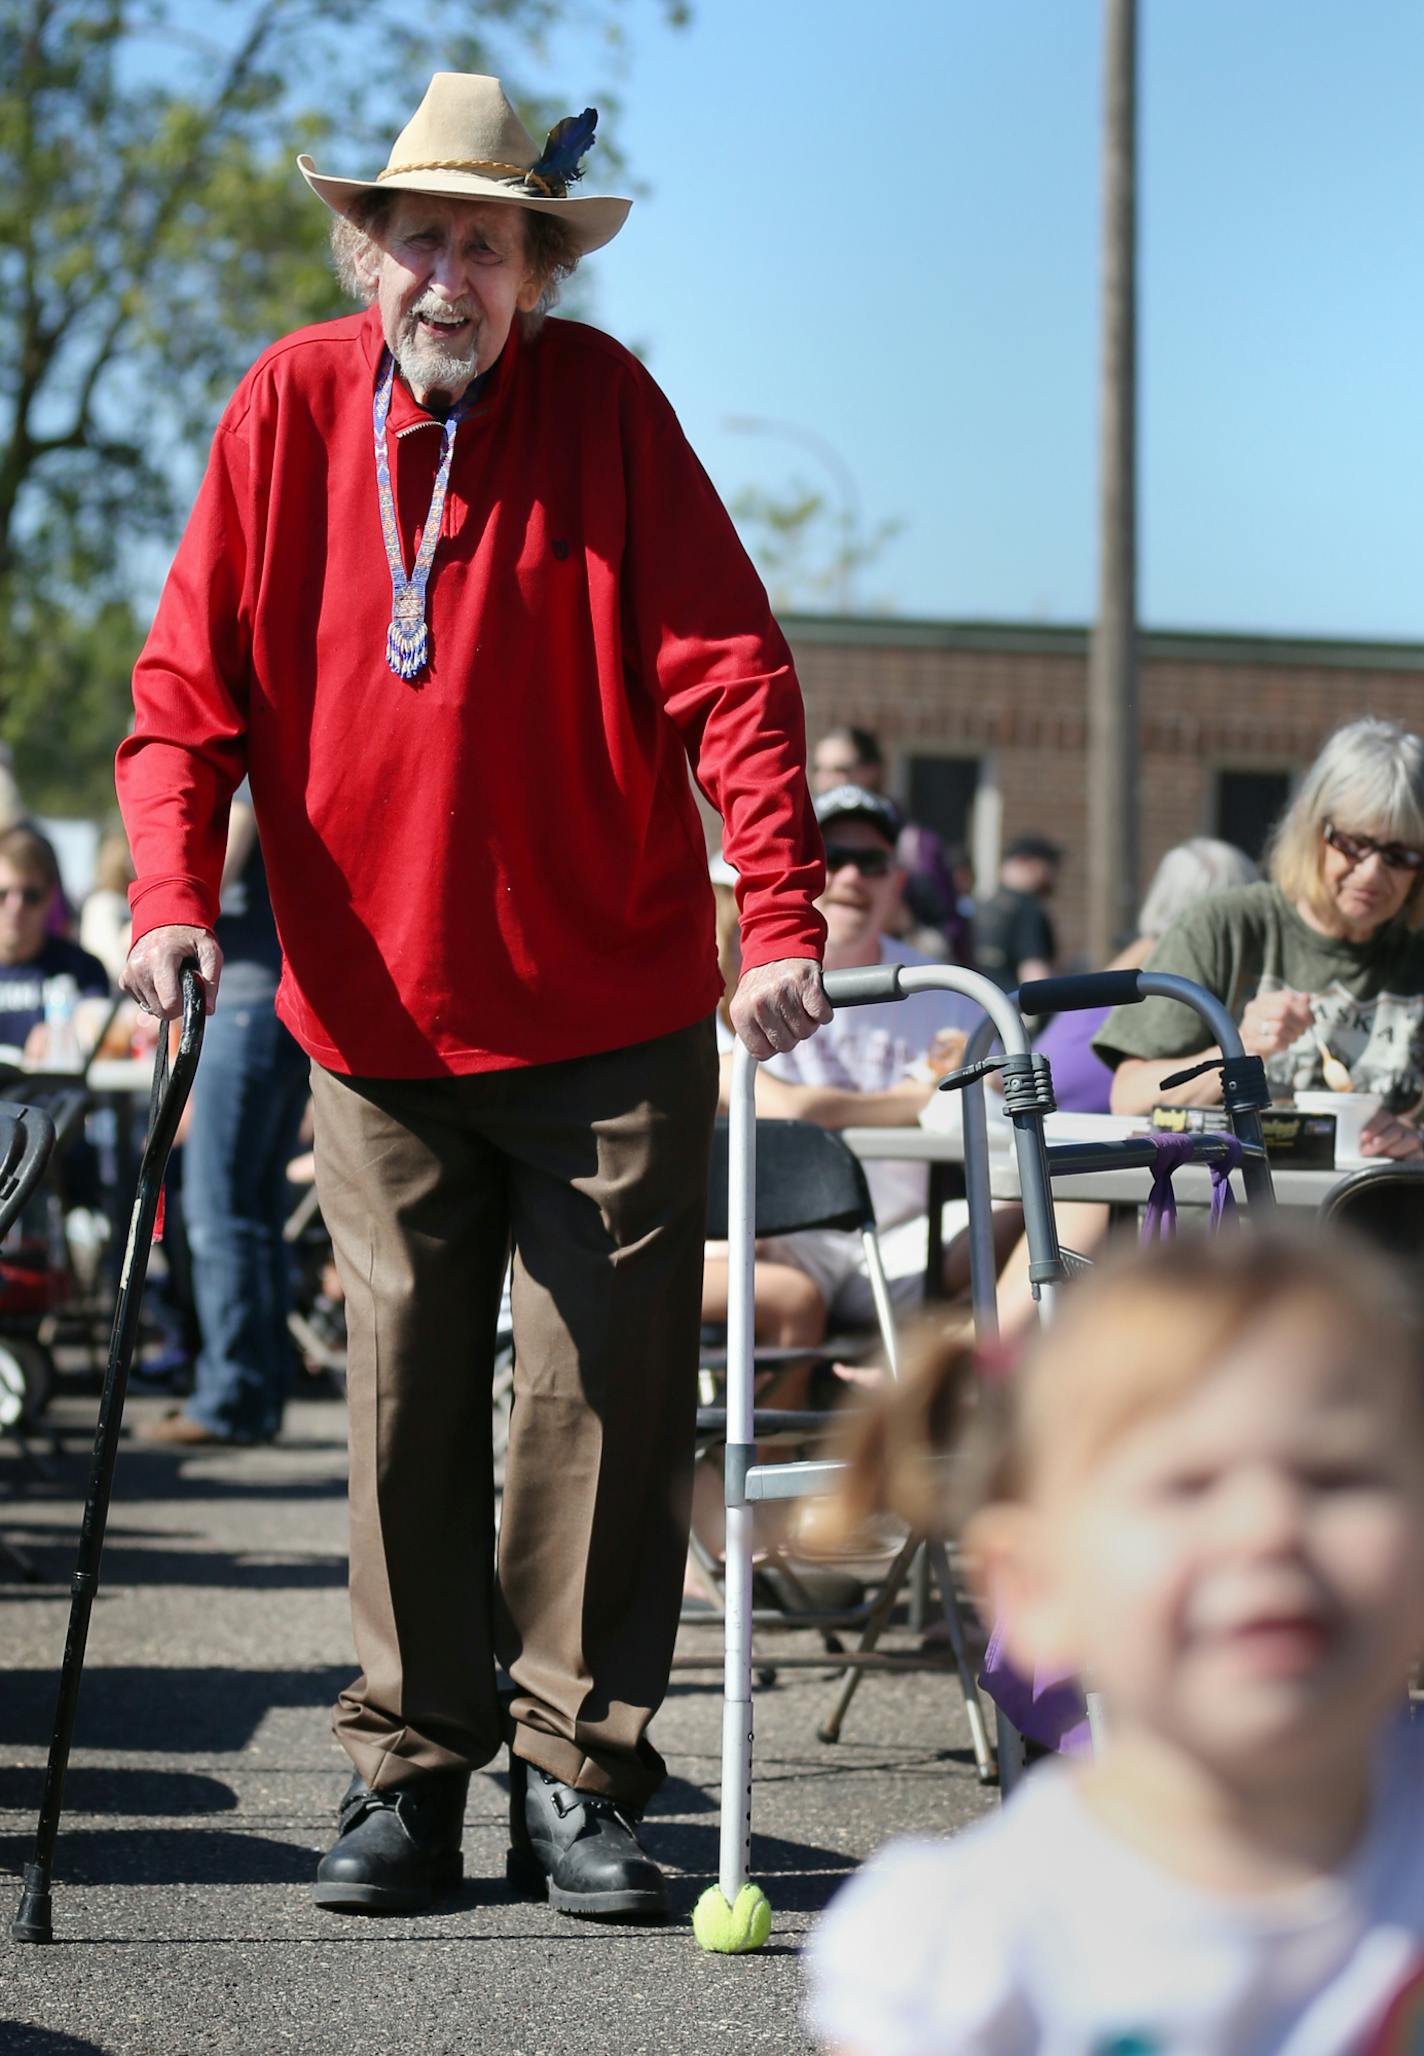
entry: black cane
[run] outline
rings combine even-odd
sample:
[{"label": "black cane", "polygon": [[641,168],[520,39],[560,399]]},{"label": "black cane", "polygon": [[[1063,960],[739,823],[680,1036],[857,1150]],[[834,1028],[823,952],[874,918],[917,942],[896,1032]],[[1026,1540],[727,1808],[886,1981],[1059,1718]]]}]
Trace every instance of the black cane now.
[{"label": "black cane", "polygon": [[99,1581],[99,1572],[128,1376],[136,1340],[143,1291],[168,1157],[197,1065],[204,1025],[204,995],[195,965],[187,963],[181,973],[183,1003],[179,1047],[170,1072],[167,1024],[161,1025],[155,1062],[148,1131],[140,1164],[99,1409],[92,1469],[72,1585],[71,1609],[37,1830],[34,1860],[25,1866],[23,1892],[11,1933],[17,1942],[52,1942],[51,1879],[66,1768],[70,1752],[90,1616]]}]

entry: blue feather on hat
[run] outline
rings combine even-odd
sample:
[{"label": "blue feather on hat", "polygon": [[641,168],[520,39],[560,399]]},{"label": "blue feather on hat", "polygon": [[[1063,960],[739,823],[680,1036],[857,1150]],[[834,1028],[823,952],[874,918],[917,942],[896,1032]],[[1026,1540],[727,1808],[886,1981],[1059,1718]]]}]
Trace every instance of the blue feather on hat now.
[{"label": "blue feather on hat", "polygon": [[527,178],[540,180],[551,189],[556,197],[563,197],[568,186],[583,177],[582,159],[594,143],[598,115],[595,109],[587,108],[579,115],[562,118],[548,133],[542,154],[530,168]]}]

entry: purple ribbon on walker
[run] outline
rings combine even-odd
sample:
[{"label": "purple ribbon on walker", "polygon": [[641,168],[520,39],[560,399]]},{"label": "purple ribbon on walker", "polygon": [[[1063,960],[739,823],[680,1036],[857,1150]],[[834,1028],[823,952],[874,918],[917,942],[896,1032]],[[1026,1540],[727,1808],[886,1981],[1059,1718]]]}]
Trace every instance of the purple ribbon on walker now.
[{"label": "purple ribbon on walker", "polygon": [[[1171,1181],[1176,1170],[1193,1157],[1194,1142],[1188,1135],[1153,1133],[1148,1136],[1156,1154],[1151,1190],[1143,1218],[1141,1239],[1144,1244],[1175,1235],[1177,1224],[1177,1204]],[[1223,1133],[1219,1138],[1225,1149],[1224,1161],[1211,1164],[1212,1193],[1209,1226],[1213,1233],[1230,1220],[1234,1226],[1238,1212],[1229,1177],[1242,1161],[1242,1146],[1235,1134]]]}]

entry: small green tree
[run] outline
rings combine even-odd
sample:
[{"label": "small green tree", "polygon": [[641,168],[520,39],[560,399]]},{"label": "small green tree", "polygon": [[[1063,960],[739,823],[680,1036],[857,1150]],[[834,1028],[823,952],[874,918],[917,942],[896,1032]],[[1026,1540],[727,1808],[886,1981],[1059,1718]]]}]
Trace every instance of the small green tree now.
[{"label": "small green tree", "polygon": [[[612,69],[618,68],[623,0],[483,0],[477,36],[457,0],[426,0],[418,13],[394,0],[218,0],[200,17],[177,0],[0,0],[0,732],[13,746],[26,799],[54,811],[102,807],[111,795],[110,757],[127,719],[127,678],[144,628],[135,596],[143,572],[172,545],[220,404],[259,349],[284,330],[343,311],[324,253],[321,213],[292,167],[297,150],[310,150],[325,167],[340,137],[338,170],[378,163],[435,68],[496,72],[511,80],[546,57],[549,35],[569,13],[602,28]],[[525,102],[530,129],[571,109]],[[681,0],[663,0],[663,17],[674,26],[687,16]],[[604,176],[618,159],[605,142],[599,146]]]},{"label": "small green tree", "polygon": [[860,574],[871,567],[904,525],[899,519],[887,519],[865,530],[848,510],[834,508],[823,494],[794,479],[781,495],[758,486],[746,488],[731,502],[730,510],[766,584],[774,607],[786,611],[802,609],[851,614],[870,608],[880,613],[894,610],[885,598],[867,601],[861,589]]}]

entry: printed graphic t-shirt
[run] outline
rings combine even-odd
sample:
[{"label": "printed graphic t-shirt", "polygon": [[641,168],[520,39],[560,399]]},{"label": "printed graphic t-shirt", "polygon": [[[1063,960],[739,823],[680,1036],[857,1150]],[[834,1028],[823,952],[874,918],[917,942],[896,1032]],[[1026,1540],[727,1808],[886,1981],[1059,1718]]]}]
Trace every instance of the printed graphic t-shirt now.
[{"label": "printed graphic t-shirt", "polygon": [[38,956],[27,963],[0,967],[0,1045],[22,1049],[30,1031],[45,1018],[45,982],[66,975],[74,980],[79,997],[102,997],[110,992],[108,974],[98,959],[65,937],[48,936]]},{"label": "printed graphic t-shirt", "polygon": [[[1424,1095],[1424,935],[1394,921],[1364,944],[1324,936],[1309,926],[1274,884],[1262,882],[1218,893],[1189,911],[1160,939],[1144,968],[1190,978],[1220,999],[1237,1022],[1253,996],[1288,988],[1311,996],[1317,1033],[1350,1071],[1356,1091],[1380,1093],[1387,1107],[1396,1112],[1413,1109]],[[1093,1046],[1114,1069],[1124,1057],[1153,1059],[1190,1055],[1213,1040],[1198,1015],[1178,1002],[1156,998],[1112,1011]],[[1276,1097],[1323,1088],[1322,1056],[1314,1033],[1308,1030],[1287,1050],[1265,1060],[1268,1078]]]}]

